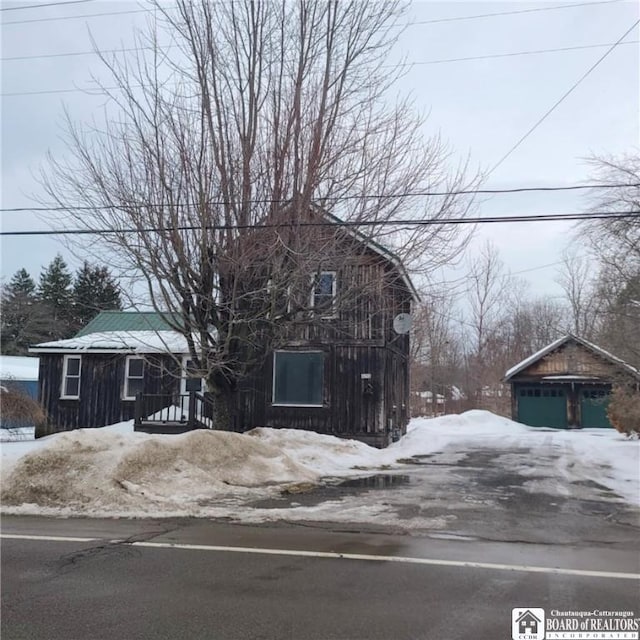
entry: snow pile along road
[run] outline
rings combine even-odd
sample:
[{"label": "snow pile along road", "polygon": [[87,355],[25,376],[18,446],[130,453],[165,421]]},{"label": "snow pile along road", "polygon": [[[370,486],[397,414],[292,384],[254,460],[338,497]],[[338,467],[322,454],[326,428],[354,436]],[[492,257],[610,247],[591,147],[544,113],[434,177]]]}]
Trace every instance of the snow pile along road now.
[{"label": "snow pile along road", "polygon": [[[499,452],[501,465],[524,478],[524,488],[563,496],[587,481],[605,486],[630,504],[640,504],[640,441],[629,441],[613,430],[562,431],[530,428],[484,411],[472,411],[459,415],[412,420],[406,436],[383,451],[354,441],[298,430],[258,428],[244,434],[202,430],[174,436],[134,433],[132,421],[109,427],[68,432],[30,442],[2,443],[2,508],[5,513],[69,515],[162,517],[177,516],[228,517],[243,521],[292,520],[338,520],[354,522],[399,522],[396,506],[403,504],[403,489],[394,489],[394,504],[381,501],[377,494],[352,496],[313,504],[271,504],[263,508],[263,500],[279,499],[283,491],[294,493],[322,483],[324,478],[367,476],[382,473],[422,473],[423,481],[438,482],[436,469],[409,464],[431,454],[445,455],[451,464],[480,449]],[[414,500],[408,486],[406,500]],[[445,526],[433,522],[427,526]]]},{"label": "snow pile along road", "polygon": [[31,512],[37,507],[68,513],[139,515],[150,513],[169,515],[197,515],[200,511],[200,505],[224,496],[244,496],[253,489],[263,489],[269,485],[318,481],[317,474],[294,461],[281,450],[250,436],[235,433],[200,430],[177,436],[154,436],[132,432],[131,422],[113,427],[78,430],[49,437],[34,451],[14,461],[7,460],[3,465],[4,480],[1,496],[3,507],[23,505],[21,512]]}]

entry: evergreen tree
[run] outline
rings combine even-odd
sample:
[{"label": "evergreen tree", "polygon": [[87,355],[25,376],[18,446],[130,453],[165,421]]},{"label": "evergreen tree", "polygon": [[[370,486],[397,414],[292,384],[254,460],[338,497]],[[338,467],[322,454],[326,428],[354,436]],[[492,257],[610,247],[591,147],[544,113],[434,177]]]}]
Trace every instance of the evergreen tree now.
[{"label": "evergreen tree", "polygon": [[7,288],[13,295],[24,294],[28,296],[35,296],[36,286],[34,280],[24,268],[20,268],[13,276]]},{"label": "evergreen tree", "polygon": [[90,265],[85,261],[81,268],[77,271],[73,287],[73,316],[74,328],[77,330],[84,326],[102,310],[120,310],[122,306],[119,286],[107,267],[103,266]]},{"label": "evergreen tree", "polygon": [[12,355],[23,355],[28,353],[28,347],[49,338],[49,313],[36,294],[36,284],[24,268],[16,272],[8,284],[2,288],[1,298],[2,308],[2,315],[0,329],[1,350],[3,354]]},{"label": "evergreen tree", "polygon": [[72,278],[66,263],[59,253],[52,261],[47,268],[41,272],[38,290],[39,299],[48,307],[51,317],[51,322],[49,334],[52,340],[69,337],[73,334],[71,325],[72,317],[72,306],[73,296],[71,284]]}]

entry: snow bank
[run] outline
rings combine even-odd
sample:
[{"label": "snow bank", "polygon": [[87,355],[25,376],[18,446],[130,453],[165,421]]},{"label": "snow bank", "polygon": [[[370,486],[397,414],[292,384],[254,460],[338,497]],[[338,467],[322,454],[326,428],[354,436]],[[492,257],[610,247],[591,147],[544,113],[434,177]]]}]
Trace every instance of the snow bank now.
[{"label": "snow bank", "polygon": [[34,506],[57,509],[64,513],[139,515],[151,513],[194,515],[199,512],[199,504],[227,495],[246,495],[248,489],[276,484],[318,481],[317,475],[293,460],[279,449],[243,434],[199,430],[176,436],[155,436],[131,431],[126,422],[113,428],[79,430],[51,436],[35,450],[12,461],[3,472],[5,476],[1,497],[4,509],[12,511],[11,507],[24,506],[19,512],[40,512]]},{"label": "snow bank", "polygon": [[453,444],[459,445],[466,443],[483,441],[488,447],[493,442],[499,440],[516,440],[524,434],[530,433],[531,428],[483,410],[472,410],[459,415],[455,414],[432,418],[416,418],[411,421],[405,437],[392,445],[384,452],[388,460],[429,454],[438,451]]},{"label": "snow bank", "polygon": [[384,465],[387,457],[379,450],[357,441],[306,431],[291,429],[256,428],[246,433],[262,442],[286,451],[300,463],[317,474],[323,476],[332,476],[362,474],[362,470],[372,470]]},{"label": "snow bank", "polygon": [[[321,483],[323,477],[367,476],[383,471],[409,473],[417,470],[406,463],[412,458],[445,451],[450,461],[479,449],[499,449],[501,464],[528,479],[525,486],[535,493],[544,482],[544,492],[567,495],[576,481],[590,480],[606,486],[631,504],[640,504],[640,441],[629,441],[613,430],[563,431],[531,428],[483,411],[471,411],[463,414],[411,421],[406,437],[382,451],[358,442],[300,430],[257,428],[245,434],[202,430],[176,436],[134,433],[132,420],[100,429],[77,430],[33,441],[2,443],[2,507],[8,513],[69,515],[166,517],[175,516],[230,517],[255,522],[281,518],[362,522],[396,522],[394,505],[380,503],[375,497],[363,503],[357,495],[348,501],[326,502],[314,506],[261,509],[251,505],[257,500],[279,496],[283,488]],[[423,526],[442,527],[446,522],[423,522]]]},{"label": "snow bank", "polygon": [[29,441],[33,441],[35,436],[35,427],[31,426],[25,427],[18,427],[0,428],[0,442],[16,442],[28,440]]}]

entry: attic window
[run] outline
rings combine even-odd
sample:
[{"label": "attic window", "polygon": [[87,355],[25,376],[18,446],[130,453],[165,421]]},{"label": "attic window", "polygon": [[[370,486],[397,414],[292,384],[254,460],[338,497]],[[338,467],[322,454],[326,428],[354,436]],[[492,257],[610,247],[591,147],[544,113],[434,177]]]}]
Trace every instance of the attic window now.
[{"label": "attic window", "polygon": [[323,271],[313,275],[313,283],[311,305],[313,309],[322,313],[324,317],[332,317],[335,313],[335,302],[337,290],[337,283],[336,272],[332,271]]},{"label": "attic window", "polygon": [[61,397],[63,399],[78,399],[80,391],[81,367],[81,356],[64,355],[63,367]]}]

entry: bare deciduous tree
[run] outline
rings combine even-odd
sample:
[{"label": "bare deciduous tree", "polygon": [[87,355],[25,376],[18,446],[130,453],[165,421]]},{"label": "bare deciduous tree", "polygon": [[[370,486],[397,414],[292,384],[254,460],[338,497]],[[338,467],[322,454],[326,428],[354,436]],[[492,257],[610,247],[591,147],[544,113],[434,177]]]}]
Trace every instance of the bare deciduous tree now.
[{"label": "bare deciduous tree", "polygon": [[564,252],[557,280],[564,292],[570,312],[571,330],[575,335],[588,339],[592,339],[595,333],[597,324],[601,311],[601,298],[597,294],[598,265],[595,261],[587,256],[580,256],[574,251],[568,250]]},{"label": "bare deciduous tree", "polygon": [[[69,122],[69,159],[52,158],[43,181],[52,200],[67,209],[75,225],[98,232],[99,244],[120,261],[121,270],[142,274],[155,309],[178,312],[181,321],[173,327],[186,336],[194,363],[219,399],[228,398],[254,353],[264,350],[266,340],[276,340],[279,328],[310,305],[310,277],[337,260],[338,233],[308,226],[313,206],[356,225],[361,239],[385,242],[411,267],[424,272],[456,257],[469,236],[457,227],[437,224],[422,228],[388,224],[396,220],[456,218],[466,214],[472,200],[455,193],[470,186],[466,166],[448,167],[448,150],[438,137],[424,139],[423,122],[405,99],[394,103],[393,89],[401,67],[389,63],[404,11],[398,2],[375,3],[304,0],[297,2],[224,2],[180,0],[173,6],[153,4],[162,30],[139,34],[139,53],[124,58],[101,56],[111,75],[101,87],[110,101],[105,125],[89,131]],[[426,199],[409,196],[417,190],[450,194]],[[350,296],[341,288],[341,301],[367,294],[356,287]],[[171,49],[161,45],[162,32],[171,40]]]},{"label": "bare deciduous tree", "polygon": [[448,289],[441,292],[432,292],[423,296],[423,301],[413,312],[411,351],[411,389],[413,394],[421,394],[412,396],[412,403],[415,399],[412,414],[416,407],[420,414],[437,414],[446,408],[438,405],[438,395],[443,396],[443,401],[449,403],[453,388],[459,383],[458,376],[461,366],[461,354],[459,340],[454,328],[456,318],[452,315],[455,295]]},{"label": "bare deciduous tree", "polygon": [[506,271],[495,246],[487,242],[469,265],[469,279],[468,301],[470,308],[468,327],[469,338],[466,349],[467,371],[466,396],[470,401],[473,397],[473,406],[498,410],[502,391],[500,383],[503,372],[502,360],[498,356],[501,351],[498,347],[499,339],[505,319],[505,309],[511,293],[512,278]]},{"label": "bare deciduous tree", "polygon": [[594,189],[592,196],[594,210],[604,212],[631,213],[629,217],[598,220],[582,223],[578,229],[578,241],[590,250],[593,268],[588,268],[585,260],[574,271],[583,291],[580,301],[581,331],[600,345],[632,364],[640,365],[640,304],[636,304],[640,295],[640,212],[640,163],[640,156],[637,150],[631,153],[616,156],[594,157],[590,159],[595,182],[621,186],[610,189]]},{"label": "bare deciduous tree", "polygon": [[[610,273],[616,272],[625,279],[640,273],[640,214],[636,214],[632,217],[596,220],[580,226],[581,238],[587,241],[592,251],[603,265],[607,265]],[[593,177],[596,182],[604,184],[626,185],[611,189],[601,190],[595,189],[592,195],[593,209],[597,211],[626,213],[640,211],[640,150],[619,156],[592,157],[589,161],[593,169]]]}]

